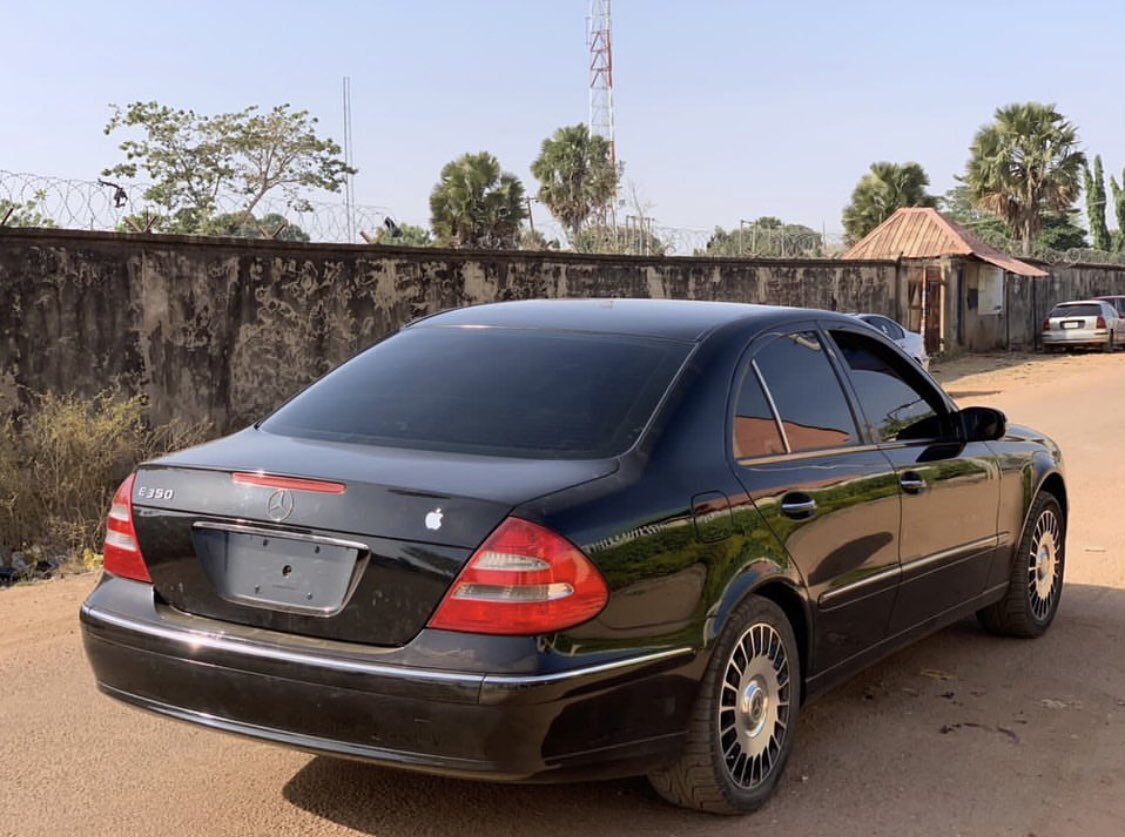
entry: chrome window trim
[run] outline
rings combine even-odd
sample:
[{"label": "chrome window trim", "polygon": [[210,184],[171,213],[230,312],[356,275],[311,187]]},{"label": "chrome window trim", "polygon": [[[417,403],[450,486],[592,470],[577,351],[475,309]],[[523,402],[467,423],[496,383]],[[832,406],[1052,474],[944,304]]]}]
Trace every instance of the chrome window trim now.
[{"label": "chrome window trim", "polygon": [[840,447],[824,448],[785,454],[776,454],[767,456],[739,458],[735,460],[738,465],[748,467],[793,461],[812,458],[839,456],[880,450],[880,446],[876,444],[862,444]]},{"label": "chrome window trim", "polygon": [[750,361],[750,367],[766,398],[774,419],[775,425],[785,448],[786,454],[792,454],[792,449],[779,412],[771,392],[758,366],[755,357]]}]

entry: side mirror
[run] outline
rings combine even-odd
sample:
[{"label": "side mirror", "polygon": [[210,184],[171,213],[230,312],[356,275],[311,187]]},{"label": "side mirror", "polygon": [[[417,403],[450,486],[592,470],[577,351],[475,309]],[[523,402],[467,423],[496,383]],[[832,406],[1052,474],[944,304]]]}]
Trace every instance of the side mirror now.
[{"label": "side mirror", "polygon": [[958,414],[963,430],[963,437],[966,442],[995,441],[1000,439],[1007,433],[1007,417],[1002,411],[993,408],[983,407],[969,407],[961,410]]}]

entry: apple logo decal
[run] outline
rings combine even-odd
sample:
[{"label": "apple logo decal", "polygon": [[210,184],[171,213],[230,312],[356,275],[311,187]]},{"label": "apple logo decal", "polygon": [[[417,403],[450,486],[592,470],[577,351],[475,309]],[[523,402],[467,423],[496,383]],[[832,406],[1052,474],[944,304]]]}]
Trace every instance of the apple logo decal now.
[{"label": "apple logo decal", "polygon": [[436,531],[440,529],[442,525],[442,520],[443,514],[440,507],[426,514],[425,519],[425,525],[427,529]]}]

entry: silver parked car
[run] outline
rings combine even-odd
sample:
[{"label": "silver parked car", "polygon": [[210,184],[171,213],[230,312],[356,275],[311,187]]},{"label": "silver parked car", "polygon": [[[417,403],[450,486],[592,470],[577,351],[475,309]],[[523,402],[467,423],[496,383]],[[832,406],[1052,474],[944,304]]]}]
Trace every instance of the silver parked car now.
[{"label": "silver parked car", "polygon": [[1043,321],[1041,336],[1045,351],[1064,350],[1073,347],[1099,348],[1110,353],[1125,340],[1125,320],[1121,319],[1115,306],[1108,302],[1100,300],[1085,300],[1062,303],[1055,306]]},{"label": "silver parked car", "polygon": [[922,335],[908,330],[893,320],[883,315],[868,313],[851,314],[863,321],[893,341],[924,368],[928,370],[930,361],[926,351]]}]

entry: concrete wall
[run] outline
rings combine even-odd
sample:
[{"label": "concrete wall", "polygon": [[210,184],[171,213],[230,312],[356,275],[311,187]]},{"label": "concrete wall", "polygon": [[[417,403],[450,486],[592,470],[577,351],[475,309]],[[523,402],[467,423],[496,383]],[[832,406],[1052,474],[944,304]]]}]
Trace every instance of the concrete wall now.
[{"label": "concrete wall", "polygon": [[414,318],[451,307],[500,300],[549,297],[646,297],[741,301],[897,314],[895,262],[732,260],[590,256],[558,253],[503,253],[405,249],[42,230],[0,230],[0,409],[17,410],[38,391],[72,391],[89,395],[111,385],[149,396],[151,418],[209,419],[224,431],[254,420],[351,355]]},{"label": "concrete wall", "polygon": [[1029,348],[1038,345],[1042,320],[1057,303],[1108,295],[1125,295],[1125,266],[1078,264],[1071,266],[1038,264],[1052,274],[1048,278],[1026,280],[1009,276],[1009,309],[1007,342],[1014,348]]}]

